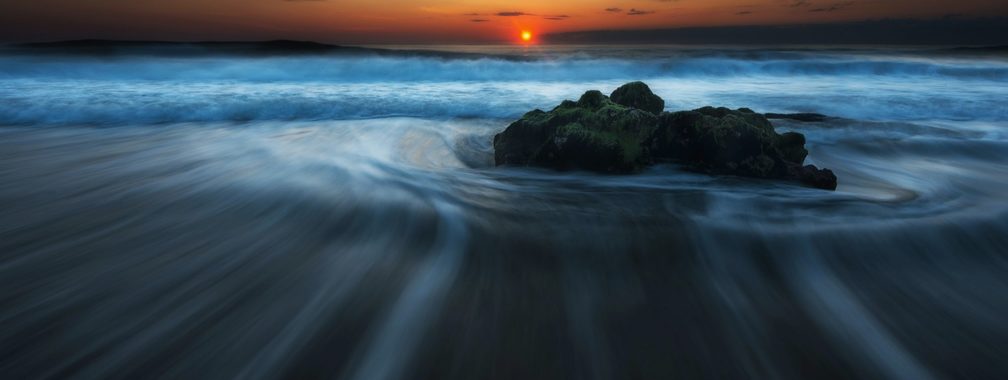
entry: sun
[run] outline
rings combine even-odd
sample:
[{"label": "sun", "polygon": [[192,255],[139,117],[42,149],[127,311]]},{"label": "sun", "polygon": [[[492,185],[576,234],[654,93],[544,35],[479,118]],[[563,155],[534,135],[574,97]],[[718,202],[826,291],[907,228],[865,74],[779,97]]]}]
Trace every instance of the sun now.
[{"label": "sun", "polygon": [[520,33],[520,37],[522,41],[526,42],[530,42],[533,36],[531,31],[529,31],[525,30]]}]

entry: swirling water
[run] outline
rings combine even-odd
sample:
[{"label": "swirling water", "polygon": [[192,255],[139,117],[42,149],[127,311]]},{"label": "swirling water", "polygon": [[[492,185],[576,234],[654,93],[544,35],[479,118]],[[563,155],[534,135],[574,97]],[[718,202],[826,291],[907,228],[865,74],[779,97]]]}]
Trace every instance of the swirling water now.
[{"label": "swirling water", "polygon": [[[858,49],[690,49],[678,47],[556,47],[525,51],[493,47],[431,47],[487,54],[474,56],[387,54],[277,56],[39,55],[7,52],[0,62],[0,378],[667,378],[1005,378],[1008,374],[1008,191],[1008,57],[965,56],[930,50]],[[786,183],[690,173],[674,166],[656,166],[636,175],[616,176],[493,166],[491,138],[528,109],[546,108],[591,88],[607,92],[629,80],[646,80],[672,111],[710,105],[751,108],[763,112],[819,112],[833,117],[820,124],[775,120],[778,131],[796,130],[808,136],[809,162],[835,170],[840,181],[836,193]]]}]

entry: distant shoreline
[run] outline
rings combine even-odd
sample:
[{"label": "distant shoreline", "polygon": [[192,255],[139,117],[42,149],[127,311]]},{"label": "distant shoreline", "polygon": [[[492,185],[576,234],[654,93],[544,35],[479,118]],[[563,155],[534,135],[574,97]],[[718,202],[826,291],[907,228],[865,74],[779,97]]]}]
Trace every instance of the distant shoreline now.
[{"label": "distant shoreline", "polygon": [[612,44],[627,43],[646,44],[651,43],[698,44],[778,45],[890,45],[1002,47],[1008,46],[1008,17],[997,17],[978,19],[950,17],[931,20],[891,19],[818,24],[756,25],[665,28],[629,30],[596,30],[556,33],[543,36],[544,41],[552,43],[595,43]]}]

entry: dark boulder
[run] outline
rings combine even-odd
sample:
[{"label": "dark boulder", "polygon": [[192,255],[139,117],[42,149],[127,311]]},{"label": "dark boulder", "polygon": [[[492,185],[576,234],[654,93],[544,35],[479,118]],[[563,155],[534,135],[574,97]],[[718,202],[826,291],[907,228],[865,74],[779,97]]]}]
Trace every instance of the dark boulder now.
[{"label": "dark boulder", "polygon": [[804,122],[821,122],[827,119],[827,116],[821,114],[815,113],[792,113],[788,114],[772,113],[766,113],[765,117],[769,119],[787,119]]},{"label": "dark boulder", "polygon": [[558,169],[585,169],[603,172],[624,173],[637,171],[649,162],[640,142],[650,136],[657,123],[656,117],[649,113],[617,104],[598,91],[588,91],[576,102],[566,101],[549,112],[535,110],[526,114],[494,138],[495,160],[497,165],[543,166]]},{"label": "dark boulder", "polygon": [[648,94],[655,97],[643,83],[635,82],[620,87],[613,95],[621,94],[623,103],[619,103],[597,91],[587,91],[577,102],[565,101],[549,112],[535,110],[526,114],[494,138],[496,165],[538,166],[559,169],[582,169],[612,173],[634,172],[649,164],[657,162],[672,162],[681,164],[689,169],[712,174],[726,174],[760,178],[796,180],[809,186],[832,190],[836,188],[836,178],[831,171],[803,164],[808,152],[805,148],[805,137],[797,132],[776,133],[773,126],[765,116],[746,108],[736,109],[706,107],[690,111],[663,112],[655,116],[626,94]]},{"label": "dark boulder", "polygon": [[823,189],[836,190],[836,177],[831,171],[810,165],[802,166],[809,152],[804,148],[805,136],[796,132],[777,134],[767,118],[746,108],[736,109],[705,107],[695,110],[660,114],[658,127],[646,145],[653,160],[682,163],[694,170],[715,174],[729,174],[749,177],[797,180],[806,185]]},{"label": "dark boulder", "polygon": [[653,93],[649,87],[643,82],[637,81],[622,85],[611,93],[610,97],[613,102],[622,105],[646,111],[656,115],[660,114],[664,110],[665,104],[663,99]]},{"label": "dark boulder", "polygon": [[837,186],[837,179],[834,173],[828,169],[820,169],[812,165],[795,165],[790,168],[790,178],[796,179],[808,186],[822,189],[835,190]]},{"label": "dark boulder", "polygon": [[779,137],[776,144],[776,147],[781,154],[784,161],[798,163],[802,163],[807,156],[808,152],[804,147],[805,141],[804,135],[794,132],[786,132]]},{"label": "dark boulder", "polygon": [[729,174],[761,178],[787,178],[789,164],[802,164],[808,152],[804,149],[805,138],[802,134],[791,132],[780,135],[776,133],[771,123],[763,116],[745,108],[737,110],[722,108],[705,107],[697,110],[663,113],[659,118],[659,126],[647,144],[653,160],[685,163],[695,170],[718,174]]}]

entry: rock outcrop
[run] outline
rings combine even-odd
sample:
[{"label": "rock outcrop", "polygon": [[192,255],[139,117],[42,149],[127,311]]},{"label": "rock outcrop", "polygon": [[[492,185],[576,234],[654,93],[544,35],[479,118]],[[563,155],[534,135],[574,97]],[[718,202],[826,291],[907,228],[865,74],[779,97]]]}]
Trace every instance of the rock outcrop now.
[{"label": "rock outcrop", "polygon": [[607,173],[632,173],[656,162],[672,162],[682,164],[691,170],[714,174],[725,174],[759,178],[795,180],[812,187],[832,190],[836,188],[836,178],[831,171],[803,164],[807,154],[804,135],[794,132],[778,134],[767,118],[746,108],[736,110],[708,107],[690,111],[662,112],[665,102],[641,82],[632,82],[620,87],[608,97],[598,91],[587,91],[577,102],[565,101],[550,111],[532,110],[494,137],[495,159],[497,165],[539,166],[562,170],[583,169]]},{"label": "rock outcrop", "polygon": [[767,113],[763,115],[768,119],[787,119],[804,122],[820,122],[824,121],[829,118],[825,115],[815,113],[792,113],[788,114],[774,113]]},{"label": "rock outcrop", "polygon": [[565,101],[550,112],[535,110],[527,113],[494,139],[496,165],[542,166],[558,169],[583,169],[613,173],[635,172],[650,162],[641,142],[648,138],[657,127],[657,118],[654,114],[641,110],[618,105],[598,91],[587,91],[577,102]]},{"label": "rock outcrop", "polygon": [[613,102],[627,107],[636,108],[656,115],[661,113],[664,110],[665,104],[663,99],[653,93],[645,83],[638,81],[631,82],[619,87],[610,94],[610,98]]}]

